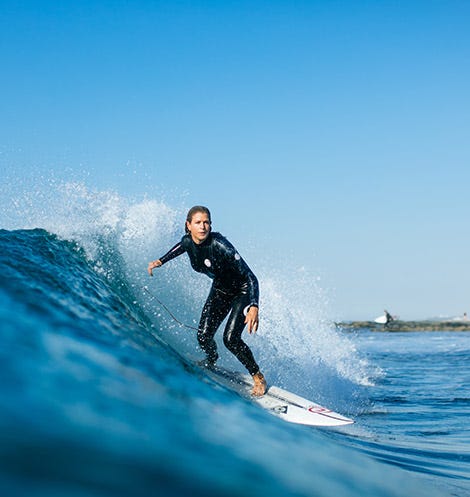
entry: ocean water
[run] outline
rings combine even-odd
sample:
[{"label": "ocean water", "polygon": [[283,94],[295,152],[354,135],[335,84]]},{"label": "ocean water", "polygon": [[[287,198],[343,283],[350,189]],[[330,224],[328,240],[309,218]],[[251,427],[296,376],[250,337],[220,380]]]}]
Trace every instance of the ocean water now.
[{"label": "ocean water", "polygon": [[[158,302],[163,302],[183,323],[194,326],[211,282],[192,272],[184,256],[160,269],[152,279],[146,273],[146,265],[180,237],[183,211],[155,199],[126,200],[113,193],[92,191],[80,183],[62,183],[8,198],[2,207],[0,229],[0,495],[37,497],[160,496],[463,496],[470,495],[469,376],[470,333],[375,333],[367,329],[349,332],[334,328],[328,318],[328,305],[316,279],[302,270],[295,274],[296,285],[285,285],[291,276],[263,266],[267,254],[250,254],[249,263],[255,268],[261,284],[261,325],[258,335],[246,337],[269,381],[292,390],[355,419],[355,424],[338,429],[324,429],[288,424],[216,384],[193,366],[193,361],[202,357],[192,330],[179,326]],[[239,368],[235,360],[221,347],[221,365]]]}]

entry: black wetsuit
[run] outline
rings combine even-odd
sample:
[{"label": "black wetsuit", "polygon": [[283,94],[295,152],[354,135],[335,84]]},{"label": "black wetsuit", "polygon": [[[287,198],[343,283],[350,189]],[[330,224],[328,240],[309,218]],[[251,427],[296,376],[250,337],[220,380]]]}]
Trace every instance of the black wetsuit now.
[{"label": "black wetsuit", "polygon": [[238,359],[252,375],[260,371],[251,351],[241,337],[245,322],[245,316],[250,306],[258,306],[259,290],[257,278],[229,241],[220,234],[215,232],[209,234],[208,238],[200,244],[195,244],[189,234],[183,236],[180,242],[160,259],[163,264],[186,252],[195,271],[208,275],[213,281],[209,295],[203,309],[198,329],[198,343],[206,354],[208,364],[215,364],[218,357],[216,344],[214,336],[218,328],[227,315],[231,311],[224,333],[224,344]]}]

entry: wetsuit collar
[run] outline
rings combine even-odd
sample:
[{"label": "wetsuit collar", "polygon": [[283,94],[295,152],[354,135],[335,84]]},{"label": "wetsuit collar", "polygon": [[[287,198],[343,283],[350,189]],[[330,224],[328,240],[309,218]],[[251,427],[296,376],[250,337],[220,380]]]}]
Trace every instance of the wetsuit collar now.
[{"label": "wetsuit collar", "polygon": [[206,239],[202,242],[200,243],[196,243],[193,239],[190,233],[187,235],[193,244],[197,247],[203,247],[211,243],[212,237],[212,232],[210,232]]}]

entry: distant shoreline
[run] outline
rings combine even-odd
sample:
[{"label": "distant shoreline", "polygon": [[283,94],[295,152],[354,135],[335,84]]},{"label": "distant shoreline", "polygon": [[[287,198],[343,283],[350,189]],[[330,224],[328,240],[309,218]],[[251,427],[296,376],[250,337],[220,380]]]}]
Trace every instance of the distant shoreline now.
[{"label": "distant shoreline", "polygon": [[350,321],[335,323],[337,328],[347,331],[366,329],[379,332],[401,332],[424,331],[450,331],[455,332],[470,331],[470,321],[406,321],[394,320],[385,325],[386,324],[380,324],[373,321]]}]

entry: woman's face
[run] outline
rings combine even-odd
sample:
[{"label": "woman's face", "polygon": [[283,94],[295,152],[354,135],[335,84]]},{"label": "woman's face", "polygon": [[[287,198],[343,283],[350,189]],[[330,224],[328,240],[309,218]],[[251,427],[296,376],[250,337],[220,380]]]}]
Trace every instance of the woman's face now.
[{"label": "woman's face", "polygon": [[196,212],[192,217],[191,221],[185,223],[189,231],[193,241],[197,244],[200,244],[206,240],[210,233],[211,229],[211,223],[209,217],[206,213]]}]

